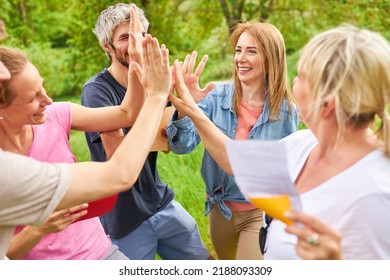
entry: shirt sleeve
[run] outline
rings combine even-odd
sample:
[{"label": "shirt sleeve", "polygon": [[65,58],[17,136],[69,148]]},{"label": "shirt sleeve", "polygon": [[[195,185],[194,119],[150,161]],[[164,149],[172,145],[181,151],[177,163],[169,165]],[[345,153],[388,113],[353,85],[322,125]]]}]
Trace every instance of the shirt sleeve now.
[{"label": "shirt sleeve", "polygon": [[30,225],[38,225],[44,222],[55,209],[63,197],[68,188],[70,180],[70,169],[68,165],[64,164],[52,164],[39,162],[33,159],[24,156],[2,151],[0,150],[0,224],[4,226]]},{"label": "shirt sleeve", "polygon": [[[191,119],[187,116],[179,120],[177,118],[178,113],[176,110],[166,129],[166,133],[168,138],[168,143],[170,148],[174,153],[179,154],[185,154],[189,153],[194,150],[201,141],[201,140],[197,132],[196,128]],[[198,106],[209,119],[210,117],[209,110],[209,106],[208,102],[213,101],[212,94],[215,90],[214,88],[205,98],[198,103]]]},{"label": "shirt sleeve", "polygon": [[69,102],[55,102],[50,106],[50,110],[48,110],[48,114],[50,114],[50,117],[56,120],[64,129],[68,137],[71,129],[72,120],[71,111],[71,103]]},{"label": "shirt sleeve", "polygon": [[[110,94],[105,86],[100,83],[96,82],[90,83],[84,85],[81,96],[81,104],[86,107],[95,108],[115,106],[114,101],[110,99]],[[86,135],[90,140],[91,143],[101,142],[100,136],[100,132],[87,132]]]}]

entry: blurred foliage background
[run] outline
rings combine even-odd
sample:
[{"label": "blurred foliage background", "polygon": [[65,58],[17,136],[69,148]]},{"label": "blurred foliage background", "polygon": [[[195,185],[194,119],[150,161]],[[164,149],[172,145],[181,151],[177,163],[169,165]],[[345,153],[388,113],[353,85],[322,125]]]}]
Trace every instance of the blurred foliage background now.
[{"label": "blurred foliage background", "polygon": [[[149,33],[156,37],[169,48],[172,60],[176,58],[182,59],[193,50],[197,50],[200,56],[207,54],[211,57],[200,82],[229,79],[231,75],[233,50],[229,40],[229,33],[237,22],[248,20],[260,20],[270,22],[279,28],[284,37],[288,51],[290,66],[290,79],[294,77],[295,65],[300,49],[312,36],[323,30],[345,23],[352,24],[379,32],[390,39],[390,0],[330,0],[326,1],[314,0],[162,0],[155,1],[149,0],[133,1],[133,2],[143,9],[151,23]],[[92,31],[96,20],[102,10],[120,1],[96,0],[0,0],[0,18],[4,20],[9,37],[0,44],[21,48],[25,50],[44,78],[47,91],[52,97],[79,95],[83,84],[87,79],[107,65],[107,59]]]},{"label": "blurred foliage background", "polygon": [[[229,33],[237,22],[248,20],[260,20],[269,22],[278,27],[284,37],[288,52],[289,77],[291,81],[296,74],[295,65],[299,57],[300,50],[312,36],[323,30],[347,23],[379,32],[390,40],[390,0],[270,0],[266,1],[258,0],[147,0],[133,1],[143,9],[151,23],[149,33],[156,37],[169,48],[172,62],[176,58],[182,60],[189,53],[196,49],[200,57],[207,53],[210,58],[202,77],[202,83],[230,79],[233,68],[233,49],[230,44]],[[119,1],[97,0],[0,0],[0,17],[5,23],[9,37],[0,44],[20,48],[26,51],[32,62],[36,65],[45,81],[46,91],[57,101],[66,99],[79,104],[82,85],[91,77],[108,65],[107,59],[92,31],[96,20],[102,10]],[[208,230],[208,217],[204,217],[204,185],[199,169],[204,148],[201,143],[194,152],[184,155],[167,154],[160,152],[158,166],[161,178],[176,192],[176,199],[195,218],[206,246],[214,256],[213,249]],[[79,162],[89,160],[89,151],[82,132],[72,130],[70,140],[72,148]]]}]

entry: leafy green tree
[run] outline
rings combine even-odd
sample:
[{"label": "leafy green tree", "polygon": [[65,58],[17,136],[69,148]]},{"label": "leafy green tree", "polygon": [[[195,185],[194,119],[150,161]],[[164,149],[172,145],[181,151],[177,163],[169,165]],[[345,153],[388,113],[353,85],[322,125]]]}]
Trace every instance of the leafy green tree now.
[{"label": "leafy green tree", "polygon": [[67,38],[67,31],[70,23],[68,19],[70,14],[71,0],[55,1],[48,1],[8,0],[0,0],[0,4],[2,12],[1,15],[7,23],[8,32],[14,41],[13,43],[19,45],[28,46],[31,44],[39,42],[49,42],[55,47],[60,46],[64,46]]},{"label": "leafy green tree", "polygon": [[[229,39],[229,33],[237,22],[251,20],[260,20],[269,22],[278,27],[284,37],[289,55],[295,55],[312,36],[327,28],[334,27],[343,23],[348,23],[380,32],[389,39],[390,35],[390,1],[385,0],[251,0],[134,0],[133,2],[144,10],[151,23],[149,32],[167,46],[171,53],[171,58],[183,60],[185,56],[193,50],[198,50],[200,55],[207,54],[211,57],[202,77],[205,81],[226,79],[231,76],[233,51]],[[107,65],[108,61],[92,31],[96,20],[102,10],[114,2],[109,0],[91,0],[87,1],[73,0],[0,0],[1,15],[6,24],[9,37],[3,44],[25,49],[45,79],[48,92],[54,95],[78,95],[84,82],[91,76]]]},{"label": "leafy green tree", "polygon": [[262,0],[229,0],[231,1],[223,0],[219,0],[220,4],[229,32],[232,33],[237,22],[241,22],[247,20],[256,20],[265,21],[273,11],[273,6],[276,1],[270,0],[266,1]]}]

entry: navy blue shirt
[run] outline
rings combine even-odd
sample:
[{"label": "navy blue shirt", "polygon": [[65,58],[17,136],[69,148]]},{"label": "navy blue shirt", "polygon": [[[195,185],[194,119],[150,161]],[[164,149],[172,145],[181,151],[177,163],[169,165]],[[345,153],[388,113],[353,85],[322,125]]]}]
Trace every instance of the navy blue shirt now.
[{"label": "navy blue shirt", "polygon": [[[164,183],[159,178],[157,167],[157,152],[151,152],[148,156],[137,180],[130,190],[119,194],[116,204],[111,212],[105,215],[100,217],[105,233],[116,239],[122,238],[130,233],[140,225],[144,221],[166,206],[174,198],[174,192]],[[126,93],[126,89],[119,84],[112,76],[107,69],[105,69],[88,80],[85,84],[82,91],[81,100],[82,105],[93,108],[120,105]],[[103,162],[107,160],[106,156],[99,132],[86,132],[85,134],[91,156],[91,160]],[[131,129],[129,128],[123,128],[125,134]],[[142,138],[138,143],[142,146]]]}]

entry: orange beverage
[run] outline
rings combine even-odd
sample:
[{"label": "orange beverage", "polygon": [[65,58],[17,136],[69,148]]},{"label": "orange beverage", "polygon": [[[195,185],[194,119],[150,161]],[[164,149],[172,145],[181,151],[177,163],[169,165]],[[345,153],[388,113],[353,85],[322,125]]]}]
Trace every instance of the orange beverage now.
[{"label": "orange beverage", "polygon": [[249,197],[249,201],[254,205],[260,209],[266,212],[268,215],[285,223],[288,225],[292,225],[293,223],[291,220],[287,219],[284,215],[284,213],[291,210],[291,205],[290,200],[288,195],[276,195],[278,196],[264,197]]}]

